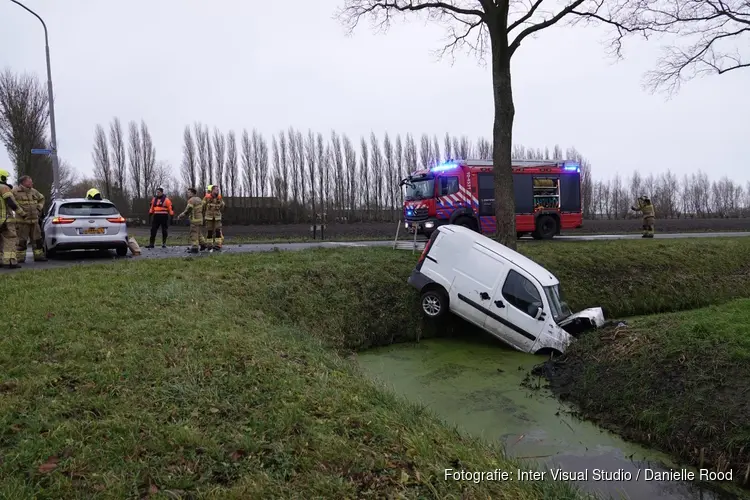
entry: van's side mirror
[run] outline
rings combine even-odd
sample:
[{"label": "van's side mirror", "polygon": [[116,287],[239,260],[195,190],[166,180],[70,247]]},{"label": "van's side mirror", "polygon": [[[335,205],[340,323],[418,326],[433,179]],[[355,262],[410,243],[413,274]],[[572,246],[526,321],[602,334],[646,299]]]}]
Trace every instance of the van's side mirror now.
[{"label": "van's side mirror", "polygon": [[540,320],[542,319],[542,316],[544,312],[542,307],[539,306],[535,304],[530,304],[528,310],[529,314],[535,319]]}]

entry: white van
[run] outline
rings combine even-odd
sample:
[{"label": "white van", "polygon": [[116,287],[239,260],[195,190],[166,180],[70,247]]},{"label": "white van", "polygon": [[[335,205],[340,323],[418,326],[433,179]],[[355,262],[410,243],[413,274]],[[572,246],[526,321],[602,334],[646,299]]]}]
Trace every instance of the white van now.
[{"label": "white van", "polygon": [[449,311],[481,328],[520,351],[542,354],[562,354],[577,333],[604,325],[604,314],[600,307],[592,308],[573,314],[562,299],[558,279],[548,271],[533,261],[493,240],[467,228],[455,225],[440,226],[433,233],[407,282],[421,292],[421,305],[423,313],[429,319],[439,318]]}]

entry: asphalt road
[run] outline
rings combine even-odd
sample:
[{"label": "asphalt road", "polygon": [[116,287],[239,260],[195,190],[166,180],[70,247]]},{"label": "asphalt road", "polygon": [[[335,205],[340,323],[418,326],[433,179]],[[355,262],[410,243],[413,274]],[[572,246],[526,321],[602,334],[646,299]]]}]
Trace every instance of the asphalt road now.
[{"label": "asphalt road", "polygon": [[[149,249],[142,248],[142,255],[134,258],[130,253],[127,257],[118,257],[112,252],[102,252],[78,251],[61,254],[57,257],[47,262],[33,262],[33,256],[30,250],[27,255],[27,262],[19,269],[12,270],[0,267],[0,274],[17,272],[26,269],[41,269],[65,267],[87,264],[134,259],[143,259],[189,257],[194,255],[187,252],[185,246]],[[257,244],[225,245],[221,253],[239,253],[264,252],[278,250],[301,250],[313,248],[372,247],[386,247],[394,245],[392,241],[381,240],[379,241],[337,242],[270,243]],[[656,234],[655,239],[701,238],[724,237],[750,237],[750,232],[715,232],[713,233],[672,233]],[[623,234],[621,235],[591,235],[557,236],[554,241],[583,241],[606,240],[641,239],[639,234]],[[413,248],[412,240],[404,239],[399,242],[399,248],[409,250]],[[417,250],[422,250],[423,242],[417,241]],[[199,257],[212,255],[208,252],[202,252]]]}]

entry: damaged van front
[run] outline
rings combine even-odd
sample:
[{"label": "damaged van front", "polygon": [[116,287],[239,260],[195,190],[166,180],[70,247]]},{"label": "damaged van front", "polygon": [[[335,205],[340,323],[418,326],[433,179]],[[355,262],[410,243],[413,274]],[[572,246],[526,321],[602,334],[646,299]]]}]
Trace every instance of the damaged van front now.
[{"label": "damaged van front", "polygon": [[532,352],[541,352],[556,351],[562,354],[572,341],[583,332],[604,326],[605,320],[602,307],[594,307],[585,309],[573,314],[565,301],[564,302],[559,283],[542,287],[550,309],[550,317],[545,328],[532,348]]}]

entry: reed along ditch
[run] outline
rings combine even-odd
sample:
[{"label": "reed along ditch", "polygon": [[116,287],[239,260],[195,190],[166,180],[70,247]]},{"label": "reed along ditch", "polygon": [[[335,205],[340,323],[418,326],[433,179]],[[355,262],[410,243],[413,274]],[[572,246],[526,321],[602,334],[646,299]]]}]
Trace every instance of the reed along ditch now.
[{"label": "reed along ditch", "polygon": [[[502,444],[509,458],[517,458],[529,464],[528,470],[545,471],[544,479],[555,479],[554,474],[562,471],[585,492],[596,494],[599,498],[658,498],[675,500],[749,498],[748,494],[727,483],[708,483],[698,480],[698,470],[675,463],[665,454],[628,442],[590,422],[575,417],[568,406],[557,399],[539,378],[531,375],[532,369],[544,361],[543,357],[517,352],[488,336],[473,333],[459,338],[435,338],[409,344],[399,344],[367,350],[358,355],[358,363],[367,376],[411,401],[423,404],[444,421],[471,435]],[[689,472],[695,473],[695,481],[680,480]]]}]

